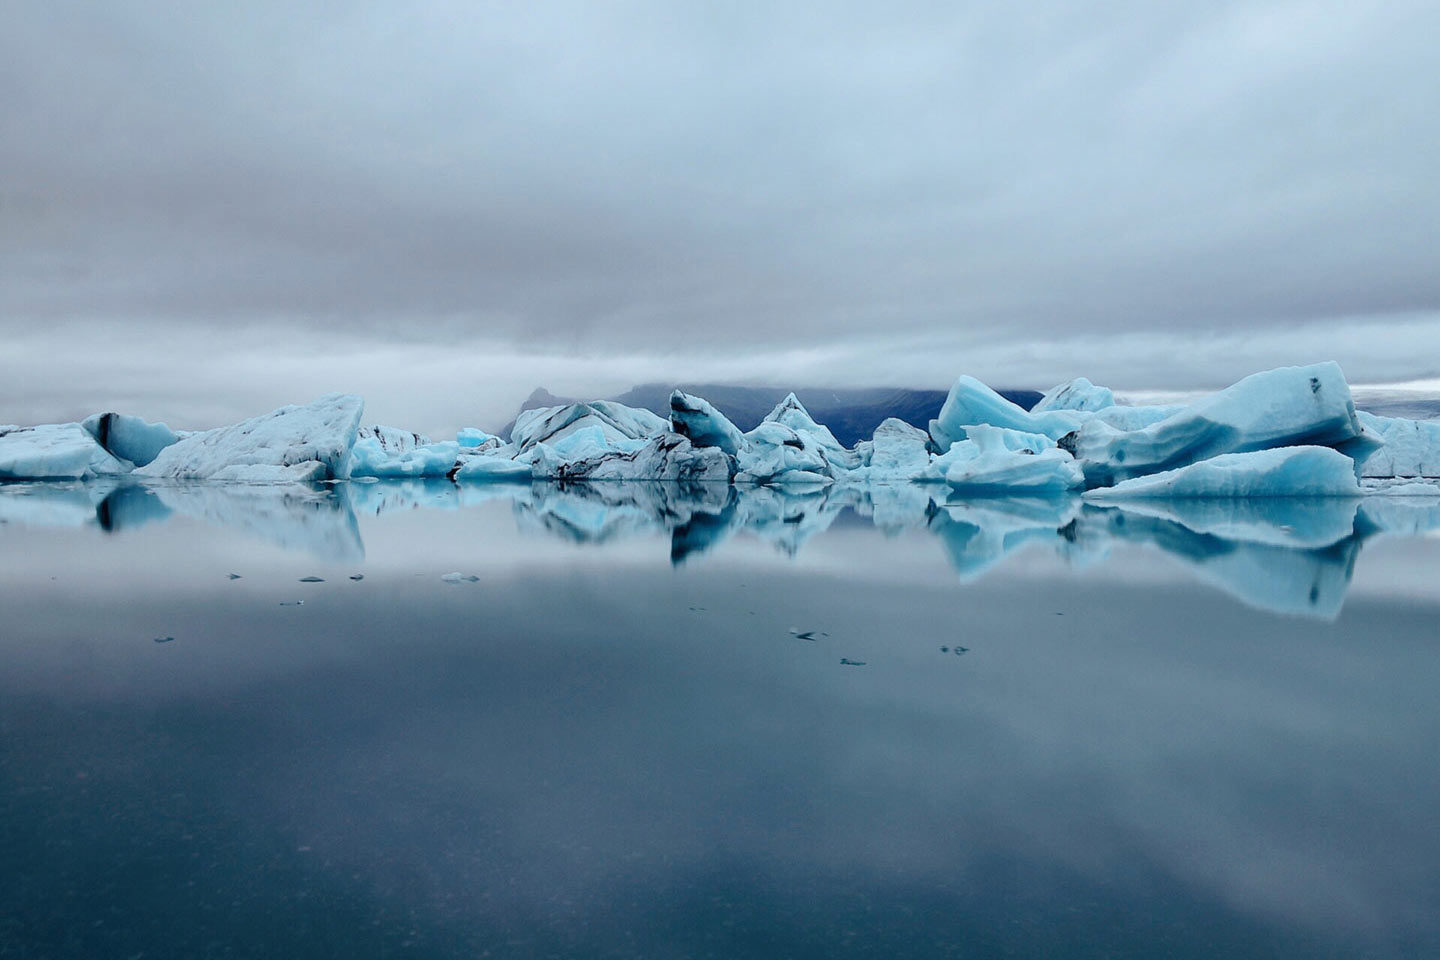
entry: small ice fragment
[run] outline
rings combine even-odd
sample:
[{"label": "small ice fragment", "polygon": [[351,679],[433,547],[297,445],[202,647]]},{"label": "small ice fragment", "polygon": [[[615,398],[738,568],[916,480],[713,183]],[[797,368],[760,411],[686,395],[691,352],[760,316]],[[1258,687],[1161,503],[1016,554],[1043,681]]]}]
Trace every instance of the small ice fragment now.
[{"label": "small ice fragment", "polygon": [[325,582],[324,579],[316,576],[309,576],[300,578],[298,582],[307,583],[316,583]]}]

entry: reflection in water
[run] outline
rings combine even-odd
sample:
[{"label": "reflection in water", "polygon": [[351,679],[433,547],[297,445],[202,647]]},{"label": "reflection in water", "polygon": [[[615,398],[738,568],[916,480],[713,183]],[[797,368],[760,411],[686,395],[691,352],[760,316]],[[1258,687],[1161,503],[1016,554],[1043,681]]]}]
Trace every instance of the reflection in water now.
[{"label": "reflection in water", "polygon": [[848,511],[886,532],[924,527],[940,538],[953,569],[966,581],[981,577],[1026,545],[1045,547],[1076,568],[1102,561],[1116,542],[1145,544],[1183,562],[1195,575],[1251,606],[1282,613],[1333,619],[1340,611],[1364,539],[1377,534],[1420,535],[1440,528],[1440,501],[1433,499],[1370,498],[1135,501],[1097,507],[1077,497],[960,499],[944,487],[911,484],[788,488],[652,482],[543,483],[459,486],[443,479],[390,482],[270,486],[202,484],[145,485],[123,482],[0,484],[0,523],[49,526],[97,526],[108,532],[123,531],[179,515],[199,518],[333,561],[363,559],[364,547],[356,518],[414,509],[457,510],[495,499],[511,501],[519,528],[579,543],[603,543],[640,536],[668,536],[673,563],[681,564],[739,533],[766,540],[791,557]]}]

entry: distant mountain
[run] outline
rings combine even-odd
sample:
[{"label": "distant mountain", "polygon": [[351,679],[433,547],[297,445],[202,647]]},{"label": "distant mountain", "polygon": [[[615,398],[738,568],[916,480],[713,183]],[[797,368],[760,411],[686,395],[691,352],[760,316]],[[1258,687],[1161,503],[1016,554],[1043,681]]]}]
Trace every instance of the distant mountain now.
[{"label": "distant mountain", "polygon": [[[937,416],[948,391],[889,388],[846,389],[802,388],[793,391],[817,421],[829,427],[838,441],[847,446],[871,437],[876,426],[888,417],[895,417],[923,429]],[[676,385],[654,383],[637,386],[618,396],[606,398],[669,418],[669,398],[675,387],[710,401],[744,432],[754,428],[792,390],[778,387],[749,387],[714,384]],[[572,398],[558,397],[539,387],[523,402],[520,411],[575,402]],[[1002,395],[1028,410],[1043,394],[1032,390],[1000,390]],[[501,429],[501,436],[508,439],[514,420]]]}]

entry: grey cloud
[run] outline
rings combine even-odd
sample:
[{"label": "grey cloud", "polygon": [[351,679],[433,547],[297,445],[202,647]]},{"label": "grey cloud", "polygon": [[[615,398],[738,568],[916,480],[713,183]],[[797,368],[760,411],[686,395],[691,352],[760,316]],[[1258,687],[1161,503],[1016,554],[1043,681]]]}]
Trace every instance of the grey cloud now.
[{"label": "grey cloud", "polygon": [[[78,320],[214,329],[255,321],[405,340],[497,339],[528,351],[755,353],[812,342],[874,343],[877,332],[933,352],[960,341],[1012,346],[1083,335],[1295,329],[1299,352],[1329,347],[1319,323],[1440,311],[1440,280],[1433,263],[1440,199],[1429,165],[1440,146],[1429,46],[1440,17],[1429,4],[1026,6],[737,5],[446,5],[419,12],[384,6],[20,4],[0,15],[0,213],[0,330]],[[1377,369],[1424,351],[1379,342],[1340,360]],[[1402,375],[1434,373],[1427,359]]]}]

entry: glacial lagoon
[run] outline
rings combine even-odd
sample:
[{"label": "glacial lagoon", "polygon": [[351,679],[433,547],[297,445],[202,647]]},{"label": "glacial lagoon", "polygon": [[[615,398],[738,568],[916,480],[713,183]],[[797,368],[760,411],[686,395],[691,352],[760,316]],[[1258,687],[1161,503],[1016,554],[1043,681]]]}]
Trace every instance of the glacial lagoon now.
[{"label": "glacial lagoon", "polygon": [[1440,497],[1171,501],[1102,507],[1071,497],[965,499],[922,485],[800,489],[639,483],[457,485],[430,481],[264,486],[111,482],[0,484],[0,956],[39,957],[1420,957],[1440,955],[1440,767]]}]

